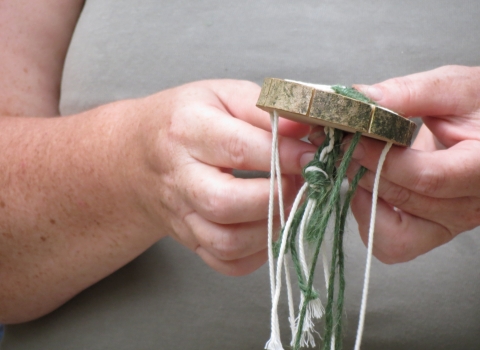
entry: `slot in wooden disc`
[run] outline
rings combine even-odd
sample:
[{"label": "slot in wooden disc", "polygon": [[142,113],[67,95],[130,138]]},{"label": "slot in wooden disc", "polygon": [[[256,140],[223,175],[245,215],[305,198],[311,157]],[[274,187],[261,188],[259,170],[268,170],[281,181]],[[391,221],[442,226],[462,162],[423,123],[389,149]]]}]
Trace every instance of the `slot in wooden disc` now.
[{"label": "slot in wooden disc", "polygon": [[307,124],[329,126],[353,133],[358,131],[366,136],[385,141],[390,141],[397,145],[410,146],[416,126],[415,123],[390,110],[329,91],[313,85],[273,78],[266,78],[263,85],[257,104],[258,107],[268,112],[275,110],[283,117]]}]

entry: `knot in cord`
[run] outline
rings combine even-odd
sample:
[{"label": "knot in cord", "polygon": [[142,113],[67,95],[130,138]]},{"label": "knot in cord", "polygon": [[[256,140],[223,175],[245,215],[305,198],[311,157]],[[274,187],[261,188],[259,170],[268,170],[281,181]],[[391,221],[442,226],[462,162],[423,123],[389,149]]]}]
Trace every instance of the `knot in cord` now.
[{"label": "knot in cord", "polygon": [[332,180],[329,176],[325,170],[325,164],[317,159],[315,159],[310,162],[306,166],[303,171],[303,176],[306,181],[309,185],[312,190],[316,191],[320,191],[328,186],[332,185]]},{"label": "knot in cord", "polygon": [[310,290],[306,284],[300,282],[299,284],[299,288],[301,291],[305,299],[309,301],[319,298],[319,294],[314,290]]}]

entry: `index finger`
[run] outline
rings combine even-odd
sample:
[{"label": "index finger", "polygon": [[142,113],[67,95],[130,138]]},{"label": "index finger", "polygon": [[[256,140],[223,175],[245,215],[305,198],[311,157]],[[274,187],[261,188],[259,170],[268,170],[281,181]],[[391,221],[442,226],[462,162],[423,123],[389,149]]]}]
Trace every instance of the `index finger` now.
[{"label": "index finger", "polygon": [[[382,170],[382,177],[396,184],[421,194],[437,198],[453,198],[478,195],[478,182],[473,180],[480,178],[480,169],[476,157],[480,151],[480,141],[463,141],[448,149],[431,152],[427,152],[394,146],[389,151]],[[371,171],[375,172],[381,152],[385,146],[384,142],[368,138],[362,137],[352,157],[356,161]]]},{"label": "index finger", "polygon": [[[235,117],[255,126],[267,131],[271,131],[270,118],[269,114],[255,106],[260,94],[261,87],[251,81],[228,80],[224,80],[219,84],[212,84],[211,88],[219,98],[225,111]],[[286,119],[280,117],[278,131],[280,135],[298,139],[307,135],[310,129],[310,126]]]},{"label": "index finger", "polygon": [[[195,211],[204,218],[218,224],[231,224],[251,222],[267,219],[268,215],[268,206],[270,190],[270,180],[265,178],[237,178],[230,174],[201,163],[192,163],[185,168],[182,181],[186,186],[182,190],[184,198]],[[291,203],[295,195],[295,179],[290,176],[282,176],[282,190],[285,203]],[[274,195],[278,204],[277,188]]]},{"label": "index finger", "polygon": [[443,116],[467,114],[478,108],[478,96],[480,92],[480,67],[446,66],[429,71],[387,80],[381,83],[370,86],[360,85],[354,85],[354,87],[382,106],[393,110],[405,116]]}]

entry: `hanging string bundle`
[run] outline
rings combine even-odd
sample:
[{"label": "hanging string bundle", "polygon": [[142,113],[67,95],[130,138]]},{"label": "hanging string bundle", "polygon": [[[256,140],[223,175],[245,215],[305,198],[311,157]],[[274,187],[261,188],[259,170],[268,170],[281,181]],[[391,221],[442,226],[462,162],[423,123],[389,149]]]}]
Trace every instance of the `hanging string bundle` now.
[{"label": "hanging string bundle", "polygon": [[[379,178],[384,159],[393,142],[402,145],[409,144],[414,128],[413,123],[390,111],[377,107],[364,96],[352,89],[339,86],[329,87],[275,79],[266,79],[257,106],[271,112],[272,135],[271,186],[269,216],[269,262],[272,303],[271,324],[271,337],[264,348],[271,350],[284,349],[281,342],[277,309],[281,292],[282,271],[285,271],[289,309],[289,318],[292,337],[291,346],[296,350],[302,347],[315,346],[314,320],[324,317],[323,350],[342,349],[342,323],[345,287],[345,282],[343,241],[349,205],[359,181],[367,169],[362,167],[354,177],[345,195],[341,196],[341,188],[354,150],[363,133],[383,140],[390,136],[380,159],[375,180],[373,195],[372,216],[370,221],[369,244],[360,318],[355,349],[360,347],[366,308],[376,206]],[[311,117],[319,124],[325,124],[325,140],[316,153],[314,158],[303,170],[304,183],[295,200],[288,218],[285,222],[281,189],[281,174],[278,151],[278,111],[292,119],[312,123]],[[325,308],[322,303],[320,292],[313,284],[317,263],[320,256],[322,257],[326,289]],[[275,179],[277,183],[282,228],[278,239],[274,242],[273,221]],[[300,303],[297,316],[295,316],[287,253],[291,259],[300,291]],[[343,153],[341,149],[343,134],[341,129],[355,132],[348,149]],[[395,126],[401,131],[391,138],[391,128],[385,126],[385,120],[382,116],[399,118]],[[329,265],[325,245],[327,232],[331,226],[333,232]],[[367,129],[363,130],[361,126],[367,114]],[[332,105],[332,98],[337,99]],[[377,117],[376,125],[373,118]]]}]

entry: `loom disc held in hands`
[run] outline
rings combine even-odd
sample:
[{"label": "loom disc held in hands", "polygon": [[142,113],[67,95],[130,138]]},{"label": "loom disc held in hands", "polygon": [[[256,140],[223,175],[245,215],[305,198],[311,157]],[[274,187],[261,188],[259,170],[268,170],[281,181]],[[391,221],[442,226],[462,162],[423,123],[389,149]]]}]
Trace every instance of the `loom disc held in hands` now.
[{"label": "loom disc held in hands", "polygon": [[[340,86],[324,86],[266,77],[257,103],[258,107],[270,113],[272,125],[272,147],[268,234],[269,267],[272,301],[270,338],[264,348],[270,350],[283,350],[280,334],[278,314],[278,302],[281,291],[283,267],[285,271],[289,308],[289,315],[292,338],[290,345],[295,350],[306,347],[315,347],[319,339],[323,344],[323,350],[342,349],[344,295],[346,286],[343,242],[346,220],[351,200],[359,182],[366,169],[361,167],[350,183],[345,195],[341,196],[341,188],[355,148],[362,135],[387,142],[378,163],[373,190],[366,266],[355,349],[360,350],[366,312],[373,246],[376,206],[380,176],[384,160],[392,144],[410,146],[416,125],[411,121],[390,110],[379,106],[354,89]],[[325,140],[319,147],[312,161],[303,168],[305,182],[298,193],[286,222],[283,218],[281,175],[278,147],[278,125],[279,115],[302,123],[325,126]],[[287,253],[291,258],[300,291],[300,303],[296,317],[294,310],[288,264],[286,259]],[[273,218],[275,180],[278,182],[278,194],[282,225],[278,238],[274,243]],[[326,294],[322,297],[314,285],[315,272],[321,249],[325,276]],[[343,131],[355,133],[345,153],[341,151]],[[316,338],[315,322],[325,316],[324,331],[320,339]],[[331,235],[330,263],[326,258],[324,241],[327,234]],[[334,223],[333,228],[327,232],[328,222]]]},{"label": "loom disc held in hands", "polygon": [[379,106],[365,98],[356,99],[353,94],[342,94],[342,87],[338,88],[322,85],[317,85],[274,78],[265,78],[257,104],[258,107],[270,113],[275,110],[283,117],[307,124],[322,125],[331,127],[353,133],[360,132],[365,136],[381,140],[402,146],[410,146],[416,126],[415,123],[390,110]]}]

